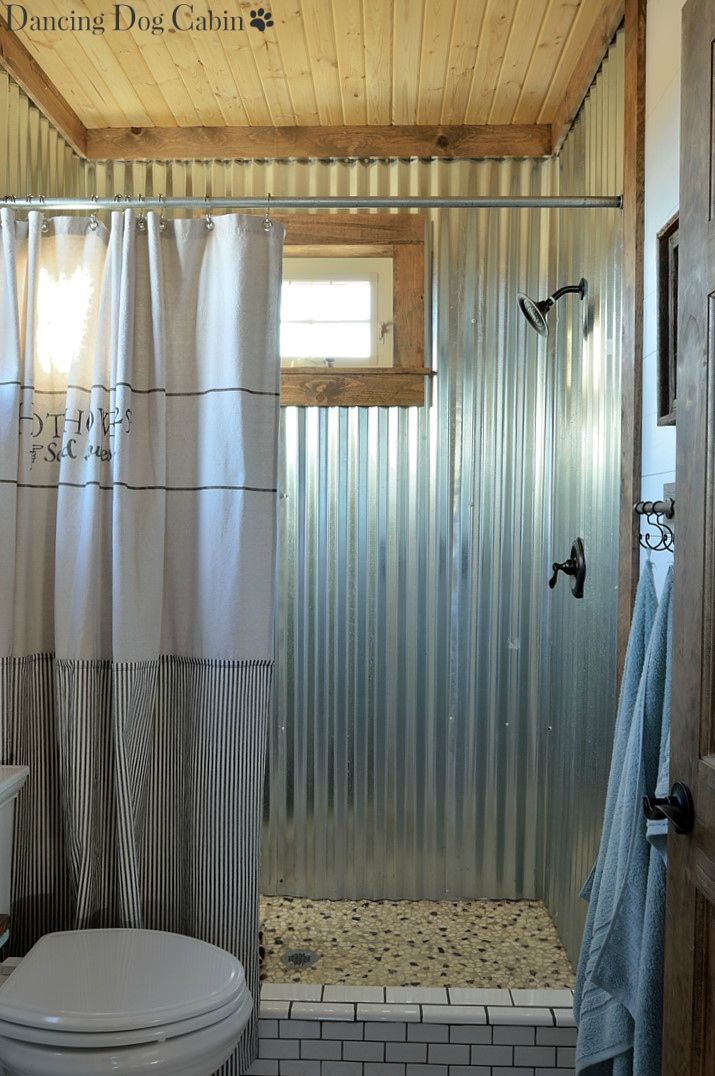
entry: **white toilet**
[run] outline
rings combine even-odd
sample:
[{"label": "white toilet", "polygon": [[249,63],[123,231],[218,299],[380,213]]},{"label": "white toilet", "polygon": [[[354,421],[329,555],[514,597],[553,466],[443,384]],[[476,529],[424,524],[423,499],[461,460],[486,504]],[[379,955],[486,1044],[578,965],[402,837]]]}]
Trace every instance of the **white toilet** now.
[{"label": "white toilet", "polygon": [[[119,929],[62,932],[43,936],[0,985],[0,1062],[9,1076],[81,1076],[167,1074],[174,1076],[210,1076],[230,1057],[248,1021],[253,1005],[240,962],[226,951],[185,936],[156,931]],[[8,829],[6,815],[11,813],[15,794],[3,797],[4,781],[17,778],[17,768],[0,767],[0,869],[9,873],[9,862],[4,857]]]}]

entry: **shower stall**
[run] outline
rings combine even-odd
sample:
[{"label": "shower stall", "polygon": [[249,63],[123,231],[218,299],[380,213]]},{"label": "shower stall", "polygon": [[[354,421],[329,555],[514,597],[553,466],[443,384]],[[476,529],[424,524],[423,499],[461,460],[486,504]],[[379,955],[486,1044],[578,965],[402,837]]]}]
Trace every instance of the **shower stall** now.
[{"label": "shower stall", "polygon": [[[421,408],[282,408],[279,469],[280,511],[276,681],[264,810],[263,891],[268,899],[301,898],[316,920],[338,913],[334,901],[360,902],[366,919],[374,902],[413,902],[404,914],[429,917],[428,901],[459,914],[461,902],[502,901],[506,923],[536,901],[574,962],[585,912],[577,896],[596,852],[614,721],[620,410],[621,212],[617,209],[499,209],[428,211],[427,337],[434,371],[428,405]],[[559,157],[544,160],[86,162],[75,193],[160,192],[170,197],[189,195],[403,196],[620,194],[622,190],[623,33],[616,39]],[[588,281],[586,298],[562,300],[550,314],[548,339],[538,336],[518,312],[517,293],[541,297],[583,277]],[[576,536],[584,540],[588,572],[583,600],[575,602],[565,581],[549,590],[551,562],[565,560]]]}]

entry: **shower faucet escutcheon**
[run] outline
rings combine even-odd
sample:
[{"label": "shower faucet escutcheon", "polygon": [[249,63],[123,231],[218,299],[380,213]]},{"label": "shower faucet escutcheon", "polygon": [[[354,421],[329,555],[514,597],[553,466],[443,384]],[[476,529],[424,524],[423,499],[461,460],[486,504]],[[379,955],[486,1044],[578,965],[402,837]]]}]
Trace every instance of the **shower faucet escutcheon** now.
[{"label": "shower faucet escutcheon", "polygon": [[572,545],[570,558],[563,562],[554,562],[552,566],[553,574],[549,581],[549,588],[554,589],[558,581],[558,573],[562,572],[571,578],[571,590],[575,598],[583,598],[586,569],[585,553],[583,540],[578,536]]}]

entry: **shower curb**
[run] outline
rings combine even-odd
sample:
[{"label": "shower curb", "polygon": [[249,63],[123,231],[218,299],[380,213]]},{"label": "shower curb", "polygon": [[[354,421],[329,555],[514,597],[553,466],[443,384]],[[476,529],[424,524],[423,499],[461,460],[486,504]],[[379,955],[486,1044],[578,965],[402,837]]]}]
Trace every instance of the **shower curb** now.
[{"label": "shower curb", "polygon": [[265,983],[261,990],[259,1033],[259,1057],[246,1076],[568,1076],[574,1072],[575,1027],[571,989],[539,989],[405,988]]}]

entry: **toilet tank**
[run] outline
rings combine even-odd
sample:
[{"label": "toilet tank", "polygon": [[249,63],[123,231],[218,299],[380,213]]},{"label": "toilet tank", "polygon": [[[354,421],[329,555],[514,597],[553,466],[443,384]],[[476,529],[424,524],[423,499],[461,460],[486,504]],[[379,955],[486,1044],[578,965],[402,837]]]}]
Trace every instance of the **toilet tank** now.
[{"label": "toilet tank", "polygon": [[[11,902],[11,876],[14,814],[16,797],[22,788],[30,771],[26,766],[0,766],[0,914],[9,914]],[[0,938],[0,944],[6,939]]]}]

